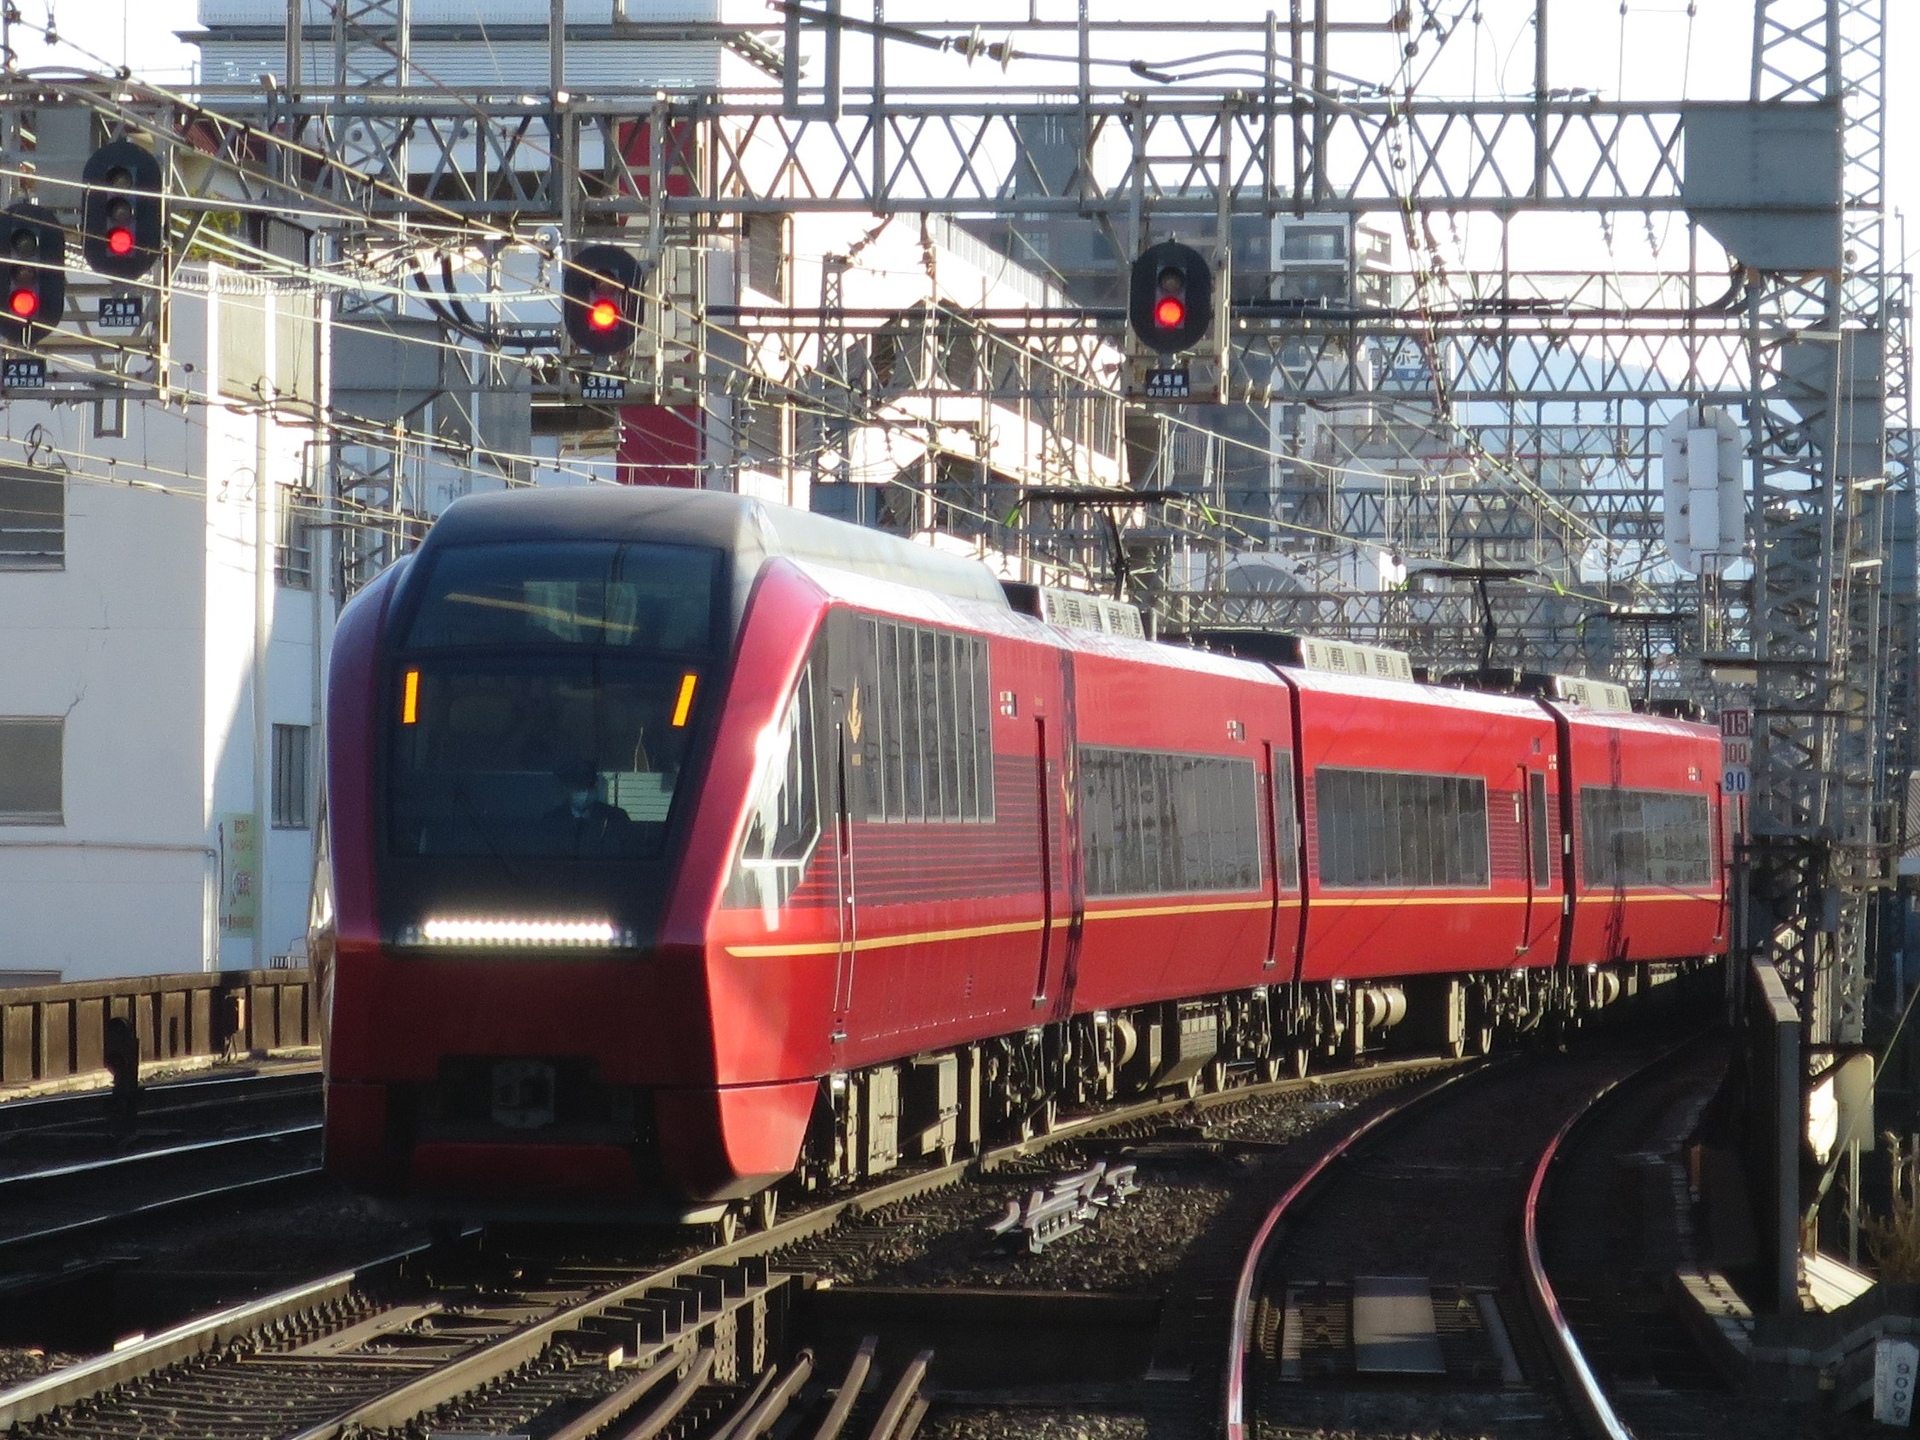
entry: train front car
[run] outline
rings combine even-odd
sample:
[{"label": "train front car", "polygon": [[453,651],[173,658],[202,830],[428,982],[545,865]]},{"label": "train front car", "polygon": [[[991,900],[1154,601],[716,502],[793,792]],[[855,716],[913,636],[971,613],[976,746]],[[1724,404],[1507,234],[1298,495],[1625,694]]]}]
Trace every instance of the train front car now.
[{"label": "train front car", "polygon": [[[816,591],[802,583],[765,508],[736,496],[605,489],[486,496],[452,506],[415,557],[383,574],[342,614],[329,696],[329,787],[338,930],[327,1046],[327,1167],[364,1187],[408,1194],[461,1213],[699,1218],[792,1166],[817,1085],[799,1057],[773,1055],[770,1078],[791,1058],[795,1082],[724,1093],[716,1086],[705,929],[736,846],[758,755],[821,617]],[[796,1033],[826,1028],[789,1013],[779,1019]],[[824,522],[789,514],[777,523],[809,529]]]}]

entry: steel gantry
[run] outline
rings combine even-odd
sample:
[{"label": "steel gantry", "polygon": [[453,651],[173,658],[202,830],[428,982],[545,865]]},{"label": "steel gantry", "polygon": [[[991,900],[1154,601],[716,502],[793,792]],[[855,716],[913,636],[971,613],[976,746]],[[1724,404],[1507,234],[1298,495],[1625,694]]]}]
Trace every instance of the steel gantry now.
[{"label": "steel gantry", "polygon": [[1729,248],[1748,265],[1746,312],[1754,565],[1751,645],[1755,728],[1749,947],[1778,967],[1817,1047],[1859,1045],[1865,1034],[1867,935],[1872,896],[1890,881],[1900,822],[1888,804],[1893,769],[1909,769],[1904,710],[1911,694],[1912,575],[1889,574],[1884,536],[1890,508],[1911,503],[1911,456],[1886,438],[1906,431],[1909,376],[1903,283],[1886,272],[1884,238],[1884,0],[1762,0],[1756,7],[1751,99],[1824,121],[1798,132],[1827,163],[1809,175],[1820,187],[1735,228]]}]

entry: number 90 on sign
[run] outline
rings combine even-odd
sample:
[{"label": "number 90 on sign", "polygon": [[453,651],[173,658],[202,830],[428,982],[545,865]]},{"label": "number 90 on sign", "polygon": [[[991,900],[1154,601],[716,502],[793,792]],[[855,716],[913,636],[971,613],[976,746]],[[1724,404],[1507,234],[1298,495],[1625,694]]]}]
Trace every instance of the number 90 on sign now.
[{"label": "number 90 on sign", "polygon": [[1749,793],[1751,784],[1750,771],[1745,767],[1728,767],[1723,772],[1723,790],[1728,795],[1744,795]]}]

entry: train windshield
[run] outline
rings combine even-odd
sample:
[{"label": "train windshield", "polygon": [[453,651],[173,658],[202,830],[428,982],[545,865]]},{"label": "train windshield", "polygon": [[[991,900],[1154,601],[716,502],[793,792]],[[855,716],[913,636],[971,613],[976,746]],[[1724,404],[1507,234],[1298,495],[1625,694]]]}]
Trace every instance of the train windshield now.
[{"label": "train windshield", "polygon": [[437,557],[405,636],[395,678],[387,848],[394,857],[470,857],[628,860],[655,858],[662,852],[676,788],[700,724],[714,645],[717,552],[692,547],[573,542],[450,548]]}]

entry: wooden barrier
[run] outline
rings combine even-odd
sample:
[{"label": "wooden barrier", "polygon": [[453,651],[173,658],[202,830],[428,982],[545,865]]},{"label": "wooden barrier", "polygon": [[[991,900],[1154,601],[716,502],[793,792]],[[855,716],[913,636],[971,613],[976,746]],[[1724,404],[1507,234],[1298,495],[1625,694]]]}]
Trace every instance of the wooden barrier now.
[{"label": "wooden barrier", "polygon": [[319,1045],[317,991],[306,969],[157,975],[0,990],[0,1087],[32,1084],[103,1069],[105,1025],[113,1017],[125,1018],[134,1028],[143,1062],[202,1059]]}]

